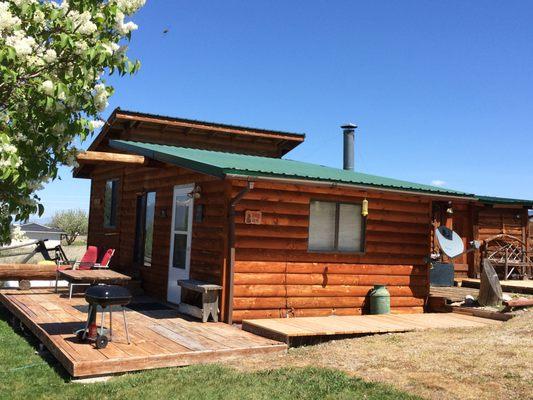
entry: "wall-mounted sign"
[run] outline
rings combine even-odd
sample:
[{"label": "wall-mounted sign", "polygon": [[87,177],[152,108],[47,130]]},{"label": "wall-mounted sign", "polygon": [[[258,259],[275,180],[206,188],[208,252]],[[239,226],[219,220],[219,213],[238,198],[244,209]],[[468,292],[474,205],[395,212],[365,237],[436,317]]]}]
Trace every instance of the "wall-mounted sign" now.
[{"label": "wall-mounted sign", "polygon": [[257,224],[257,225],[261,224],[262,218],[262,213],[261,211],[247,210],[245,212],[245,224]]}]

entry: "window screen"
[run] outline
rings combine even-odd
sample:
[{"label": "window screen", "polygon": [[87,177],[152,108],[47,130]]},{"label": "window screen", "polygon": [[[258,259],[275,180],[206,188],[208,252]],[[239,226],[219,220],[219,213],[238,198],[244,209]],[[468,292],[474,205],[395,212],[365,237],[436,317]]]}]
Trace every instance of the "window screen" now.
[{"label": "window screen", "polygon": [[363,251],[363,231],[364,227],[360,204],[355,204],[319,201],[313,200],[310,204],[309,237],[308,249],[314,251],[328,251],[351,252],[358,252]]},{"label": "window screen", "polygon": [[104,199],[104,226],[112,228],[116,227],[117,217],[117,206],[118,184],[118,179],[106,180]]}]

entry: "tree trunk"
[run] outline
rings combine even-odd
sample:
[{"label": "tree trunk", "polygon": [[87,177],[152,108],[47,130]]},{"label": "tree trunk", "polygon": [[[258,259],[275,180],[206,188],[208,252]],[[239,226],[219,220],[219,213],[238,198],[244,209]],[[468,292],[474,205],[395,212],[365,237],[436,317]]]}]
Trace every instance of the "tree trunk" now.
[{"label": "tree trunk", "polygon": [[72,235],[65,235],[65,239],[67,243],[67,245],[71,245],[76,239],[78,235],[79,234],[74,234]]},{"label": "tree trunk", "polygon": [[480,287],[478,299],[478,303],[482,306],[497,306],[501,305],[502,299],[502,291],[500,282],[496,272],[494,268],[488,259],[483,259],[483,269],[481,273]]}]

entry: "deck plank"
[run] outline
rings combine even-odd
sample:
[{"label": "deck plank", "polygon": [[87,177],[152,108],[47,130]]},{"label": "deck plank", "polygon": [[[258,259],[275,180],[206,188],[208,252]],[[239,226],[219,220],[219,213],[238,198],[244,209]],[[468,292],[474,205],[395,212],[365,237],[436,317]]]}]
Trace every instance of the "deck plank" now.
[{"label": "deck plank", "polygon": [[[283,353],[288,348],[285,344],[249,333],[223,323],[204,323],[182,319],[176,312],[168,311],[161,313],[151,311],[143,313],[130,309],[126,311],[131,344],[127,344],[121,313],[113,312],[113,339],[105,349],[96,349],[93,344],[77,342],[74,331],[84,326],[86,319],[86,303],[84,297],[76,296],[69,300],[64,294],[56,294],[50,289],[38,289],[26,291],[7,289],[0,290],[0,302],[29,328],[73,377],[84,377],[156,368],[188,365],[198,363],[218,362],[225,359],[267,353]],[[109,318],[107,314],[105,326],[109,327]]]},{"label": "deck plank", "polygon": [[346,316],[314,317],[287,318],[244,320],[242,329],[256,334],[290,343],[291,339],[301,337],[322,337],[344,335],[373,334],[378,333],[405,332],[429,329],[472,328],[500,324],[500,321],[453,313],[427,313],[425,314],[398,314],[376,315]]}]

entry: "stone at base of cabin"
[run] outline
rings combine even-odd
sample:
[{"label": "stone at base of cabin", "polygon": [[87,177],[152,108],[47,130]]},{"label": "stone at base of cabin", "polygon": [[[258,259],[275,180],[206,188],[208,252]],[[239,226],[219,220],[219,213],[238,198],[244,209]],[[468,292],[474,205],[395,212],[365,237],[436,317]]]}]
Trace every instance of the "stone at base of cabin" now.
[{"label": "stone at base of cabin", "polygon": [[501,305],[502,299],[502,290],[500,282],[496,272],[494,268],[488,259],[483,259],[483,269],[481,273],[480,286],[478,299],[478,303],[482,306],[497,306]]}]

